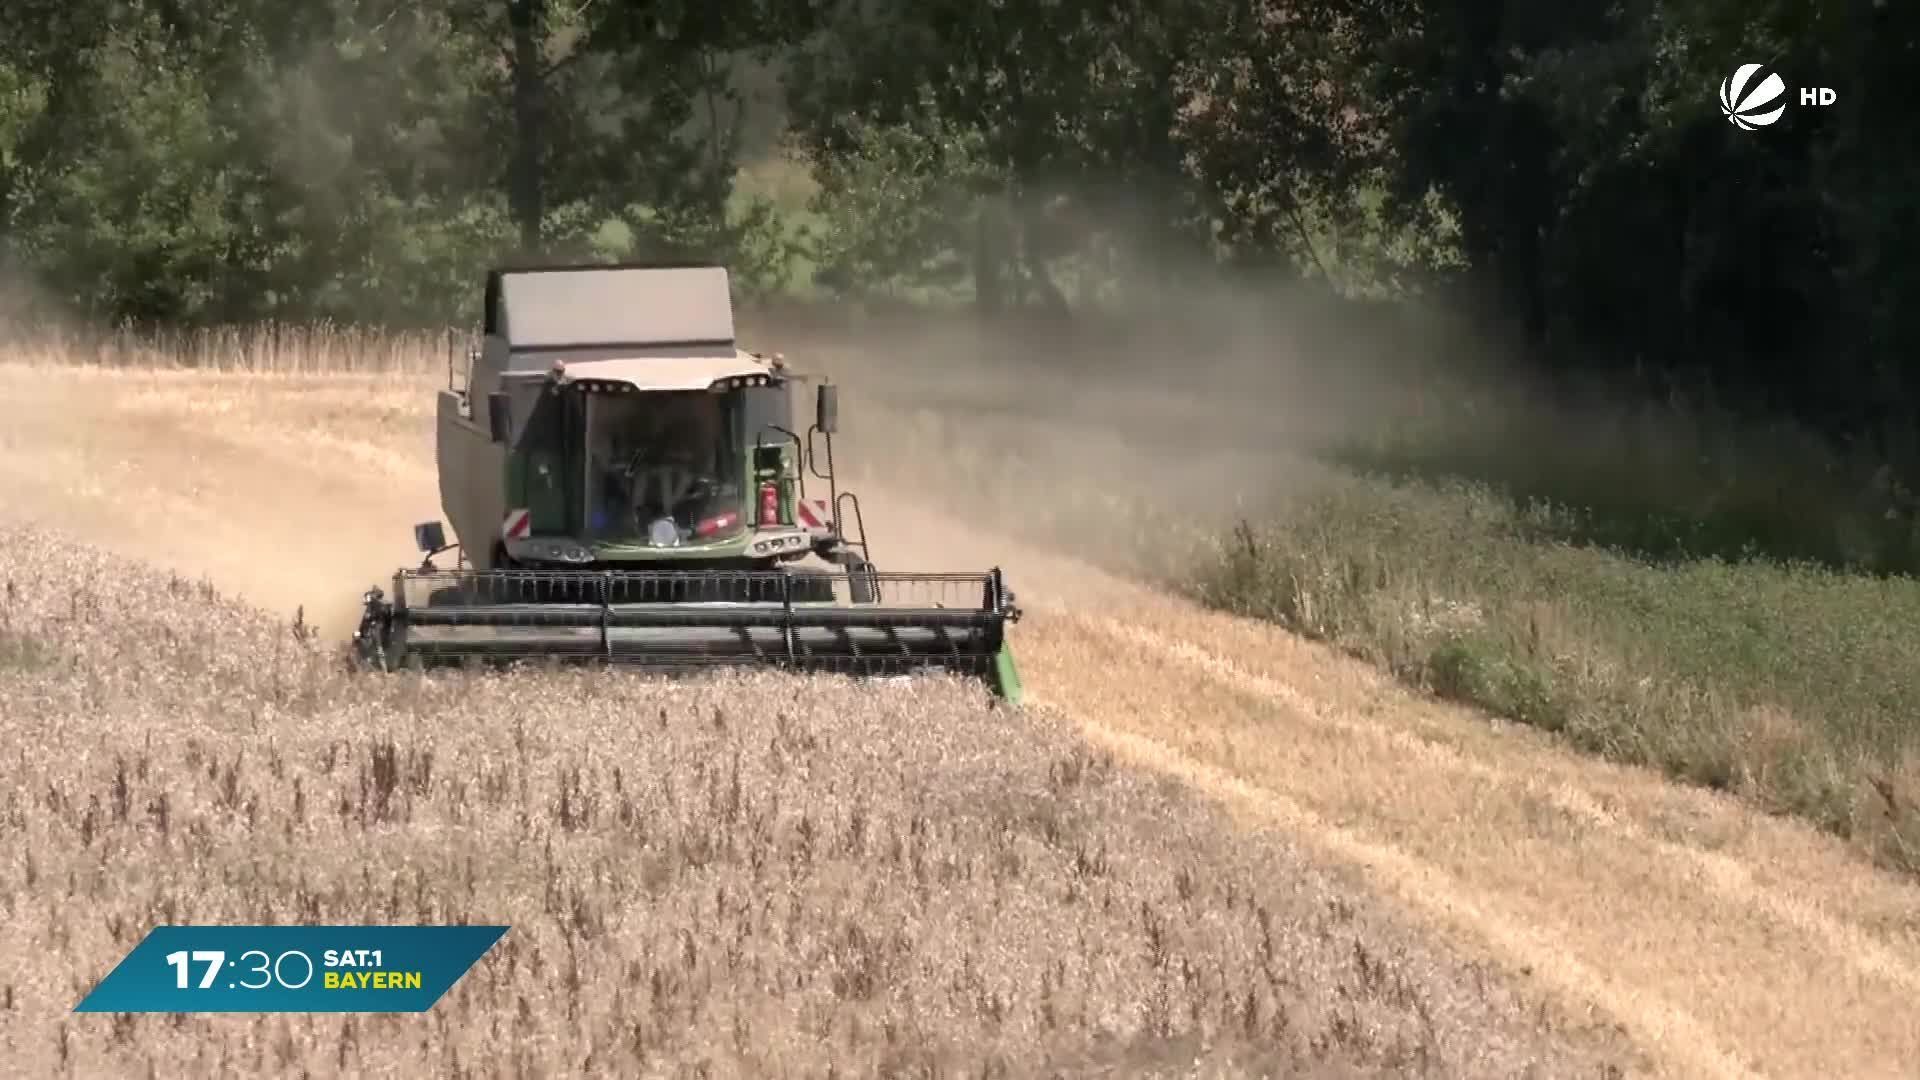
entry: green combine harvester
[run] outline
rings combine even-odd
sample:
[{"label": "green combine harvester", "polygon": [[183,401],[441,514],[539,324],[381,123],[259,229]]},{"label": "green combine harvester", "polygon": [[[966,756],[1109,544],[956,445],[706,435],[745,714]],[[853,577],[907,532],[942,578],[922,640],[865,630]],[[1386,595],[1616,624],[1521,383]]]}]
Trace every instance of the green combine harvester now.
[{"label": "green combine harvester", "polygon": [[[982,678],[1000,697],[1017,702],[1021,691],[1006,632],[1020,614],[998,568],[976,573],[878,572],[869,556],[859,500],[834,480],[837,388],[818,384],[815,420],[803,435],[794,424],[793,389],[808,380],[783,361],[737,347],[728,271],[709,265],[618,265],[493,270],[487,275],[481,344],[467,351],[463,386],[450,356],[448,389],[438,393],[437,460],[442,508],[457,541],[436,520],[414,528],[423,564],[396,572],[390,594],[371,588],[353,643],[358,659],[383,671],[413,665],[557,658],[680,672],[747,666],[882,676],[944,671]],[[440,569],[433,560],[458,549],[456,568]],[[827,489],[824,498],[808,493],[808,476]]]}]

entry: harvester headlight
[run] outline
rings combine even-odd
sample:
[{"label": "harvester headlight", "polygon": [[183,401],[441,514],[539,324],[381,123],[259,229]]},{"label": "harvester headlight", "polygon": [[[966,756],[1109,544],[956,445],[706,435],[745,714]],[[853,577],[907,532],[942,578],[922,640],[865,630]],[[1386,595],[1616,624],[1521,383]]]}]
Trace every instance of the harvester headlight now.
[{"label": "harvester headlight", "polygon": [[536,539],[532,540],[511,541],[507,543],[508,552],[513,558],[543,562],[559,562],[573,564],[584,564],[593,562],[595,557],[593,550],[576,541],[565,539],[554,540]]},{"label": "harvester headlight", "polygon": [[648,533],[649,542],[652,546],[661,547],[678,546],[681,538],[679,527],[673,519],[663,517],[651,523]]},{"label": "harvester headlight", "polygon": [[806,546],[809,540],[804,536],[796,534],[787,534],[759,540],[752,545],[754,555],[769,555],[785,551],[796,551]]},{"label": "harvester headlight", "polygon": [[554,542],[550,547],[550,557],[558,561],[577,564],[591,563],[595,557],[592,550],[580,544],[568,541]]}]

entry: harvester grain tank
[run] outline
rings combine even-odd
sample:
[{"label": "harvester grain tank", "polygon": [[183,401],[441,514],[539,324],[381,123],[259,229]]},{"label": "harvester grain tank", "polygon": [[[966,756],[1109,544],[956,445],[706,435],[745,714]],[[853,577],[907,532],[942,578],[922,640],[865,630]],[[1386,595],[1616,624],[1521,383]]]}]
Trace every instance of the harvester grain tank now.
[{"label": "harvester grain tank", "polygon": [[[367,591],[355,655],[372,666],[550,658],[598,661],[677,671],[749,665],[879,675],[944,670],[980,677],[1008,700],[1020,695],[1006,630],[1020,615],[999,569],[960,573],[882,573],[871,561],[858,497],[840,488],[832,467],[838,388],[822,380],[814,389],[815,418],[803,435],[794,423],[794,390],[811,381],[780,358],[743,350],[737,343],[727,270],[710,265],[618,265],[494,270],[487,275],[480,343],[449,364],[448,388],[437,393],[436,448],[442,510],[456,540],[435,520],[414,529],[422,564],[396,572],[391,591]],[[454,551],[454,568],[435,565]]]}]

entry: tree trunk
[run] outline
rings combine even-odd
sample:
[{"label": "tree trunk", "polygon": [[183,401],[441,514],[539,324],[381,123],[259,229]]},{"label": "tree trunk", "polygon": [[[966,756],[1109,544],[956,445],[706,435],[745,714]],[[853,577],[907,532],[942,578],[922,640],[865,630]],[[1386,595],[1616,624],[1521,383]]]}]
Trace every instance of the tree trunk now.
[{"label": "tree trunk", "polygon": [[544,100],[543,44],[546,20],[546,0],[509,0],[507,9],[512,38],[511,88],[513,120],[513,141],[508,182],[509,210],[519,229],[524,254],[533,255],[539,251],[544,210],[544,195],[542,179]]},{"label": "tree trunk", "polygon": [[1006,224],[1002,196],[988,195],[979,198],[975,228],[972,275],[975,292],[975,307],[979,314],[996,317],[1005,307]]}]

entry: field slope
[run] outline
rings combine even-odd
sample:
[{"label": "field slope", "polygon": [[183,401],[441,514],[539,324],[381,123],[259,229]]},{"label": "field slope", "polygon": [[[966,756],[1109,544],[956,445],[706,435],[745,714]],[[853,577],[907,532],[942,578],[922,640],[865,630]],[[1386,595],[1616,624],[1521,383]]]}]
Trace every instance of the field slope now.
[{"label": "field slope", "polygon": [[[1006,567],[1030,615],[1015,634],[1038,714],[1117,763],[1178,778],[1182,790],[1212,797],[1252,835],[1269,827],[1351,895],[1377,894],[1437,943],[1482,960],[1523,998],[1537,1000],[1560,1038],[1630,1042],[1629,1072],[1670,1075],[1903,1075],[1920,1056],[1920,888],[1874,868],[1810,827],[1761,815],[1738,802],[1570,754],[1544,737],[1413,696],[1364,665],[1261,624],[1213,613],[968,523],[964,514],[875,487],[862,491],[888,569]],[[0,367],[0,400],[20,422],[0,432],[0,484],[14,508],[67,534],[212,580],[285,616],[298,606],[330,633],[343,632],[356,595],[407,557],[408,525],[435,514],[427,379],[335,375],[286,376],[74,369],[25,355]],[[1007,734],[969,720],[942,738],[954,759]],[[1208,833],[1204,829],[1154,839],[1164,859]],[[1272,887],[1291,870],[1269,870],[1248,879]],[[1545,1067],[1554,1076],[1578,1070],[1570,1061]]]},{"label": "field slope", "polygon": [[[350,678],[325,644],[190,582],[82,549],[57,534],[9,529],[5,622],[0,625],[0,731],[13,750],[0,865],[0,948],[8,957],[0,1042],[21,1075],[681,1075],[1078,1074],[1101,1068],[1148,1075],[1381,1074],[1415,1067],[1450,1076],[1511,1075],[1530,1067],[1591,1075],[1623,1052],[1550,1029],[1522,997],[1430,946],[1305,860],[1284,837],[1236,832],[1204,800],[1120,767],[1057,721],[989,708],[982,688],[938,679],[900,685],[765,676],[665,683],[608,673]],[[504,921],[511,933],[429,1017],[73,1017],[71,1007],[151,925],[162,922],[439,922]]]}]

